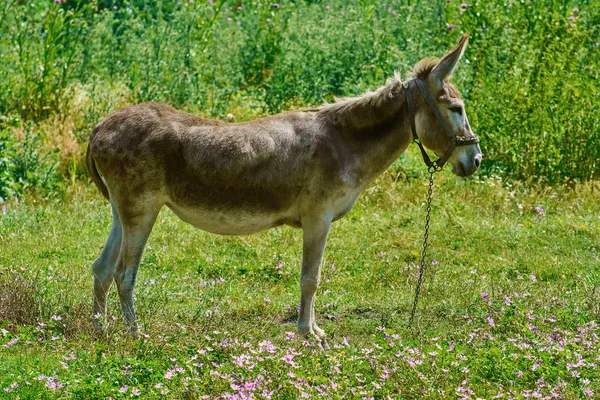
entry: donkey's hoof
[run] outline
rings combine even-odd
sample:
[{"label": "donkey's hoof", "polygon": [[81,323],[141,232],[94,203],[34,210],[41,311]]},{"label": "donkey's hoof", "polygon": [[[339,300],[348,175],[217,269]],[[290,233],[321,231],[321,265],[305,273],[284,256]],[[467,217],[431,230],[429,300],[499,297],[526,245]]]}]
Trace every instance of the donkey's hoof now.
[{"label": "donkey's hoof", "polygon": [[132,339],[135,340],[139,339],[141,336],[137,328],[137,327],[135,328],[130,328],[129,331],[130,334]]},{"label": "donkey's hoof", "polygon": [[318,339],[318,346],[323,350],[330,350],[331,348],[326,337],[321,337],[319,338]]},{"label": "donkey's hoof", "polygon": [[312,326],[308,327],[299,327],[298,330],[300,334],[310,342],[316,343],[319,348],[323,350],[329,350],[330,348],[327,339],[327,335],[324,330],[320,329],[316,324],[312,324]]},{"label": "donkey's hoof", "polygon": [[319,338],[325,338],[327,335],[324,330],[320,328],[314,323],[313,322],[312,329],[312,330],[315,336],[316,336]]},{"label": "donkey's hoof", "polygon": [[302,335],[305,337],[306,341],[314,345],[315,344],[322,350],[329,350],[330,348],[326,335],[318,336],[315,332],[311,332],[307,334]]},{"label": "donkey's hoof", "polygon": [[322,339],[326,337],[327,335],[325,331],[317,326],[314,322],[308,326],[298,326],[298,330],[299,334],[307,338],[309,338],[313,337],[317,339]]}]

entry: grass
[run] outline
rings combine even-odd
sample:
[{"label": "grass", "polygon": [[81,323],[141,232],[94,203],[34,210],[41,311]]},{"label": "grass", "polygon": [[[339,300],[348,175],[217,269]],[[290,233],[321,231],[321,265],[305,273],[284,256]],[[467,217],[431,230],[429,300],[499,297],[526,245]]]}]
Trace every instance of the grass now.
[{"label": "grass", "polygon": [[414,151],[401,159],[363,194],[351,214],[333,225],[323,263],[323,280],[317,296],[317,322],[329,333],[332,349],[326,352],[295,334],[302,232],[285,226],[251,236],[223,237],[199,231],[177,219],[169,210],[163,210],[148,243],[136,287],[136,301],[143,337],[135,342],[124,333],[116,293],[112,290],[106,336],[93,341],[91,323],[91,264],[102,247],[110,229],[110,208],[94,188],[75,183],[64,200],[9,202],[0,220],[0,397],[11,398],[204,398],[295,398],[323,396],[327,398],[490,398],[503,393],[503,398],[548,397],[572,398],[591,397],[600,393],[600,348],[597,322],[600,317],[599,188],[597,182],[562,188],[533,189],[491,178],[460,180],[446,171],[436,177],[428,268],[415,326],[407,328],[422,239],[426,180]]},{"label": "grass", "polygon": [[[351,398],[592,398],[600,393],[600,341],[597,323],[600,318],[600,204],[597,161],[600,142],[597,107],[599,0],[561,0],[494,2],[319,1],[269,2],[216,1],[176,2],[34,0],[0,5],[0,398]],[[317,321],[330,335],[331,350],[325,351],[296,334],[302,232],[284,227],[245,237],[222,237],[195,230],[164,209],[149,241],[141,267],[135,296],[143,338],[133,341],[124,331],[115,292],[111,293],[106,334],[94,341],[91,322],[92,262],[100,252],[110,229],[110,207],[90,185],[81,159],[90,130],[104,116],[123,105],[158,100],[209,118],[243,120],[360,93],[379,86],[398,69],[404,76],[421,57],[444,54],[464,31],[471,34],[471,41],[455,80],[465,99],[472,124],[481,135],[486,161],[478,179],[460,180],[445,172],[436,177],[430,255],[415,327],[406,327],[417,277],[424,221],[426,175],[414,148],[362,195],[351,214],[334,224],[325,253],[322,284],[317,297]],[[502,181],[507,176],[529,184]]]}]

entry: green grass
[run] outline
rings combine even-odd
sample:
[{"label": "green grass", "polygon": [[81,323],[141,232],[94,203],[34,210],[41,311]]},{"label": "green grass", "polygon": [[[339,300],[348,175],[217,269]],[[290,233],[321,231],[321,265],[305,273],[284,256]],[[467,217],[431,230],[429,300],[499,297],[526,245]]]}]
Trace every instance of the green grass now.
[{"label": "green grass", "polygon": [[[599,0],[487,1],[457,2],[302,0],[280,4],[238,1],[152,2],[135,0],[67,1],[33,0],[0,4],[0,206],[0,276],[0,398],[285,398],[456,398],[595,397],[600,393],[598,320],[600,316],[600,204],[597,161],[600,149],[598,65]],[[315,343],[293,335],[299,299],[301,231],[285,227],[246,237],[221,237],[195,230],[164,209],[149,241],[141,267],[135,296],[143,338],[133,341],[124,331],[115,292],[111,293],[106,335],[93,341],[91,320],[92,262],[100,252],[110,229],[109,207],[94,188],[83,183],[88,179],[82,158],[90,130],[108,113],[127,104],[158,100],[205,117],[240,121],[375,89],[397,70],[404,76],[421,57],[443,55],[465,31],[472,37],[454,81],[464,97],[471,123],[481,138],[486,159],[477,179],[460,180],[445,172],[436,177],[430,249],[425,282],[414,328],[406,327],[417,277],[423,230],[426,175],[414,148],[365,192],[351,213],[333,226],[325,253],[322,285],[317,296],[317,323],[329,333],[331,350],[322,352]]]},{"label": "green grass", "polygon": [[106,336],[95,341],[91,337],[91,263],[101,250],[110,228],[109,206],[93,188],[75,184],[63,201],[7,203],[6,215],[0,215],[0,390],[0,397],[130,398],[134,387],[146,398],[195,398],[224,395],[293,398],[324,393],[325,398],[449,398],[467,395],[489,399],[499,393],[519,399],[536,392],[574,399],[600,393],[600,348],[597,321],[600,317],[600,200],[597,183],[554,189],[533,189],[502,182],[499,178],[460,180],[446,171],[436,177],[428,266],[415,327],[407,329],[422,239],[426,178],[413,153],[402,158],[363,194],[351,214],[334,224],[324,256],[322,284],[317,297],[317,322],[329,333],[332,350],[322,351],[312,342],[287,333],[295,331],[302,232],[285,226],[251,236],[224,237],[198,231],[163,209],[148,243],[136,286],[136,304],[144,337],[136,342],[124,333],[116,293],[112,290]]}]

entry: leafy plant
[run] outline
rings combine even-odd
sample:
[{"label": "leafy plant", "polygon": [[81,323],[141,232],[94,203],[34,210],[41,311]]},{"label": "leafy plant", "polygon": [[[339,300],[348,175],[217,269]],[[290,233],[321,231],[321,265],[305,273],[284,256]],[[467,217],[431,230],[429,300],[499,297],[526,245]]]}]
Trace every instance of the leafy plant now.
[{"label": "leafy plant", "polygon": [[[105,115],[119,106],[147,101],[165,102],[182,109],[213,118],[244,120],[288,109],[319,105],[336,97],[351,96],[379,86],[397,70],[405,76],[421,57],[444,54],[464,31],[471,34],[470,45],[454,80],[465,98],[472,126],[480,134],[485,158],[480,173],[548,183],[599,179],[600,137],[600,115],[595,111],[600,101],[598,43],[600,32],[600,5],[597,0],[562,0],[490,2],[475,0],[471,2],[445,1],[421,2],[356,0],[260,2],[256,1],[196,1],[166,2],[130,0],[88,2],[81,0],[36,1],[3,3],[0,7],[0,115],[17,115],[26,124],[45,126],[56,119],[73,124],[82,159],[88,132]],[[12,172],[8,153],[2,155],[4,183]],[[61,134],[58,130],[45,132],[50,137]],[[72,165],[71,152],[62,163]],[[5,137],[5,153],[12,146]]]},{"label": "leafy plant", "polygon": [[[62,179],[57,172],[59,161],[56,151],[48,151],[43,148],[41,142],[42,136],[35,132],[34,127],[30,126],[18,132],[22,135],[18,137],[14,134],[15,130],[0,130],[0,197],[6,198],[15,196],[22,193],[34,192],[43,196],[50,196],[63,186]],[[12,136],[9,132],[13,132]]]}]

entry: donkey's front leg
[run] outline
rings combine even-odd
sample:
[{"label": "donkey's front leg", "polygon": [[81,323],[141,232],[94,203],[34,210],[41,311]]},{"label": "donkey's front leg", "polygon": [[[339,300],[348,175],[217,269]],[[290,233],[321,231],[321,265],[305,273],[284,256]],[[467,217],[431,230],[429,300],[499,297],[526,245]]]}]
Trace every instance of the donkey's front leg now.
[{"label": "donkey's front leg", "polygon": [[298,323],[298,329],[301,334],[307,336],[314,335],[320,338],[325,336],[325,332],[316,325],[314,313],[315,297],[315,293],[320,281],[321,265],[323,253],[328,233],[331,225],[332,218],[322,215],[317,217],[302,218],[303,236],[303,257],[301,277],[301,299]]}]

